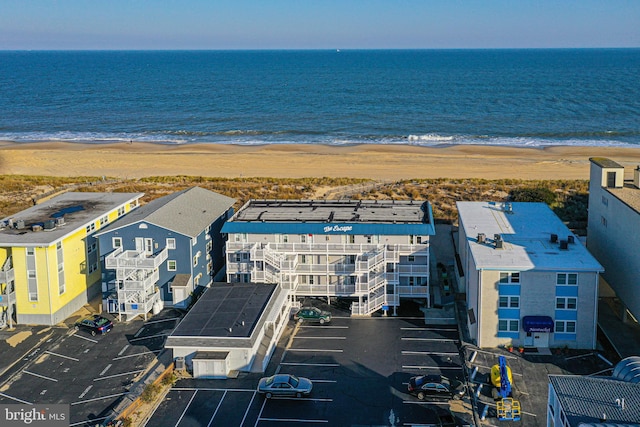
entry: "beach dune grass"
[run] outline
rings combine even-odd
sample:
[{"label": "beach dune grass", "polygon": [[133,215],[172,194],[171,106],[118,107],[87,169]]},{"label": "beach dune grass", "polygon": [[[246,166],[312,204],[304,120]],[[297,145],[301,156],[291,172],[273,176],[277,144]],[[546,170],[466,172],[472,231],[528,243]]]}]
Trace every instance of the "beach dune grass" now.
[{"label": "beach dune grass", "polygon": [[581,229],[586,226],[588,195],[588,180],[450,179],[445,178],[392,181],[378,181],[367,179],[341,178],[253,178],[224,178],[193,176],[158,176],[127,180],[105,177],[59,177],[28,175],[0,175],[0,216],[6,217],[24,209],[39,201],[63,191],[118,192],[139,192],[146,193],[141,202],[145,203],[157,198],[193,186],[199,186],[237,199],[236,210],[250,199],[310,199],[339,198],[393,200],[427,200],[431,202],[436,221],[457,222],[456,201],[535,201],[546,202],[572,228]]}]

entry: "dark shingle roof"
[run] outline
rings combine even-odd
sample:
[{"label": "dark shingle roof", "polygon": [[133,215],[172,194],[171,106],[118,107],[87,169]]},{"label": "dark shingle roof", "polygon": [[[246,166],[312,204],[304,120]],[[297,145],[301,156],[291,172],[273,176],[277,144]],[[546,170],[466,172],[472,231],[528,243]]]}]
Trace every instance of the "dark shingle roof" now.
[{"label": "dark shingle roof", "polygon": [[549,380],[554,389],[560,403],[571,426],[577,426],[581,423],[596,423],[601,422],[604,413],[606,416],[606,422],[615,424],[636,423],[640,420],[640,385],[610,378],[577,376],[550,375]]}]

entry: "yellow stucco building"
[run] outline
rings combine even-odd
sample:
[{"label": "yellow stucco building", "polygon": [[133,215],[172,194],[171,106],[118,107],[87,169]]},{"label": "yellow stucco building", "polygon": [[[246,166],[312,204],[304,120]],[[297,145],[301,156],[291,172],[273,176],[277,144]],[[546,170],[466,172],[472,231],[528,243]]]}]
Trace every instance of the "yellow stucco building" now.
[{"label": "yellow stucco building", "polygon": [[101,272],[97,240],[93,237],[94,233],[139,206],[139,199],[143,193],[91,193],[69,192],[48,200],[2,220],[0,224],[0,326],[13,323],[53,325],[65,319],[101,292]]}]

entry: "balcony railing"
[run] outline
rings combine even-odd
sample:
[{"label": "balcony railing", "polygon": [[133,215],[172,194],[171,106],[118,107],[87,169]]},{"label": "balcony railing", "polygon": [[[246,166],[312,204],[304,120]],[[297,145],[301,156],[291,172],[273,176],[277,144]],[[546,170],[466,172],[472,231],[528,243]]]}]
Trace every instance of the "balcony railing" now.
[{"label": "balcony railing", "polygon": [[129,291],[146,291],[153,287],[158,282],[159,278],[159,270],[154,270],[153,272],[145,277],[137,279],[128,278],[123,281],[120,286],[122,290]]},{"label": "balcony railing", "polygon": [[147,269],[154,269],[159,267],[168,257],[168,249],[166,248],[158,252],[148,256],[144,251],[128,250],[125,251],[120,247],[105,257],[105,265],[106,269],[132,268]]},{"label": "balcony railing", "polygon": [[6,270],[0,270],[0,283],[10,283],[15,280],[15,273],[13,268],[10,268]]},{"label": "balcony railing", "polygon": [[395,287],[397,294],[401,297],[421,297],[423,298],[429,295],[429,286],[397,286]]},{"label": "balcony railing", "polygon": [[0,293],[0,307],[7,307],[16,302],[16,295],[15,290],[11,290],[10,292],[6,293]]}]

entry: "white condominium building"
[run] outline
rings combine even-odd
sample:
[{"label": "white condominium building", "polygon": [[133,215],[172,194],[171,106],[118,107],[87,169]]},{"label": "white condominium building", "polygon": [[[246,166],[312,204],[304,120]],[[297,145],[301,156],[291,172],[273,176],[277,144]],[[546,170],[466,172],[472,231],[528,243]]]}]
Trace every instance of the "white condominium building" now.
[{"label": "white condominium building", "polygon": [[380,309],[387,310],[399,306],[401,298],[422,299],[429,305],[429,236],[436,233],[430,203],[422,201],[336,200],[250,200],[223,227],[222,232],[228,234],[226,249],[227,281],[234,282],[275,283],[290,291],[291,297],[341,297],[353,299],[351,309],[353,315],[368,315]]}]

